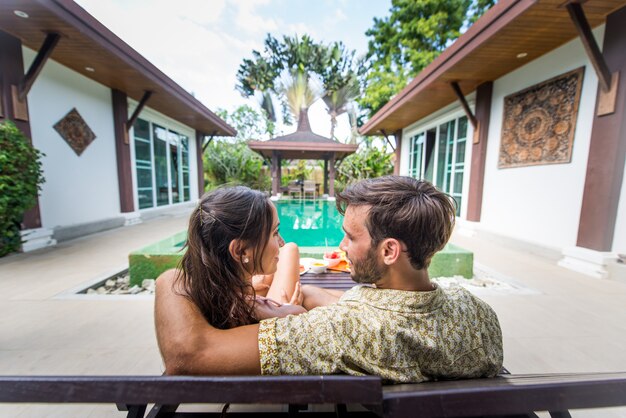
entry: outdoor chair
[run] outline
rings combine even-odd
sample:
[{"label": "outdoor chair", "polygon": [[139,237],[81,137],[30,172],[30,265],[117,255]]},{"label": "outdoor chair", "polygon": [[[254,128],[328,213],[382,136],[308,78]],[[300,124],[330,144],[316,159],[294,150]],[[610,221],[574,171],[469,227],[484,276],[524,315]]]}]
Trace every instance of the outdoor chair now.
[{"label": "outdoor chair", "polygon": [[307,193],[311,193],[315,201],[317,194],[317,190],[316,186],[315,181],[310,180],[306,180],[304,181],[303,190],[303,197],[306,198],[307,194]]},{"label": "outdoor chair", "polygon": [[302,197],[302,186],[300,185],[298,181],[290,181],[288,184],[288,194],[291,198],[293,196],[291,195],[296,195],[300,200]]}]

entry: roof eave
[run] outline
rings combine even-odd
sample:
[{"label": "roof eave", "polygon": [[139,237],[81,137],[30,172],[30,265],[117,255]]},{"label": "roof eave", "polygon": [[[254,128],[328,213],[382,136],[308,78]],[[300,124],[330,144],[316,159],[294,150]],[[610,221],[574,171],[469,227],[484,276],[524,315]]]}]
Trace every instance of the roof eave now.
[{"label": "roof eave", "polygon": [[[513,0],[509,1],[501,0],[490,9],[448,48],[423,70],[401,91],[372,116],[370,120],[358,130],[361,135],[380,135],[380,124],[410,97],[416,95],[431,83],[436,81],[438,75],[444,71],[450,66],[467,56],[488,38],[481,37],[487,28],[497,24],[499,30],[516,17],[520,15],[539,0]],[[498,30],[494,30],[489,37],[496,35]]]}]

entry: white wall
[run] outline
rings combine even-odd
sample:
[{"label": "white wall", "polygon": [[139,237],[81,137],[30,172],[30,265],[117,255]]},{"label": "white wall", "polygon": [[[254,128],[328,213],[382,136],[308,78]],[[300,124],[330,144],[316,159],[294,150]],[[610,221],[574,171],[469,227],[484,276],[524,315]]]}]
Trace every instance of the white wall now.
[{"label": "white wall", "polygon": [[[73,225],[107,219],[120,215],[120,210],[113,121],[111,92],[109,88],[93,81],[49,59],[28,95],[30,122],[34,146],[47,155],[42,159],[45,181],[40,198],[40,203],[42,226],[48,228]],[[74,106],[97,137],[79,157],[53,127],[61,119],[62,119]],[[35,52],[27,48],[23,48],[24,66],[28,69],[35,56]]]},{"label": "white wall", "polygon": [[[481,228],[513,238],[550,247],[559,248],[575,246],[576,242],[583,193],[593,116],[597,90],[597,77],[585,54],[581,41],[577,38],[562,47],[535,60],[494,82],[488,146],[486,160]],[[501,169],[497,168],[500,145],[504,97],[533,85],[585,65],[585,70],[573,146],[571,163]],[[593,31],[598,43],[602,45],[604,26]]]}]

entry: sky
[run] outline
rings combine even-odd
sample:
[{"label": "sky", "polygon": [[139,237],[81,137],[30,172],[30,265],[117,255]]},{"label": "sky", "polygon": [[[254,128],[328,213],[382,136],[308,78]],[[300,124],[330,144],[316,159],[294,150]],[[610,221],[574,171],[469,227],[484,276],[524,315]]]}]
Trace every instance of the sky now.
[{"label": "sky", "polygon": [[[358,55],[367,52],[367,38],[364,33],[373,25],[373,18],[388,16],[391,0],[139,0],[77,0],[78,4],[186,90],[190,92],[212,111],[222,107],[230,111],[244,103],[259,108],[255,98],[243,98],[235,89],[237,71],[244,58],[251,58],[253,49],[261,51],[267,32],[276,37],[309,34],[315,41],[330,42],[343,41],[349,49],[355,49]],[[309,114],[312,130],[320,135],[330,136],[330,121],[322,101],[318,100],[311,108]],[[338,117],[337,137],[341,140],[348,137],[350,132],[346,114]],[[296,127],[279,127],[279,133],[291,133]]]}]

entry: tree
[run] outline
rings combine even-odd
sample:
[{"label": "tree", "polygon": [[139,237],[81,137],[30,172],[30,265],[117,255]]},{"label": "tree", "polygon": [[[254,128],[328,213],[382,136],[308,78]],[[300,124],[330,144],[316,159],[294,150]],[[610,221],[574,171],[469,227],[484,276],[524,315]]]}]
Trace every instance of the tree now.
[{"label": "tree", "polygon": [[334,134],[337,116],[346,111],[350,103],[359,94],[360,88],[357,71],[358,63],[354,58],[355,52],[347,50],[343,43],[337,42],[327,45],[313,41],[308,35],[290,37],[286,36],[279,40],[268,34],[265,40],[263,52],[253,51],[253,60],[247,59],[241,64],[237,75],[238,83],[237,88],[244,97],[261,96],[264,108],[269,117],[269,110],[276,107],[265,103],[277,98],[283,111],[283,123],[291,124],[290,112],[297,121],[301,108],[307,108],[314,102],[316,86],[314,81],[319,78],[323,86],[323,93],[316,95],[324,98],[331,120],[331,138]]},{"label": "tree", "polygon": [[[358,70],[361,66],[361,60],[355,60],[355,51],[348,51],[342,42],[336,42],[327,49],[320,74],[323,82],[324,94],[322,98],[326,106],[331,119],[331,126],[330,137],[334,140],[334,133],[337,123],[337,117],[342,114],[348,111],[352,102],[359,96],[361,90],[358,75]],[[353,127],[351,118],[351,127]]]},{"label": "tree", "polygon": [[0,124],[0,257],[20,249],[21,244],[20,227],[24,213],[36,204],[38,194],[44,181],[40,160],[43,154],[31,146],[23,133],[12,122],[8,121]]},{"label": "tree", "polygon": [[362,179],[379,177],[393,173],[393,166],[392,162],[393,154],[386,151],[386,148],[373,147],[370,139],[363,141],[360,145],[358,152],[347,156],[338,167],[336,179],[337,181],[337,187],[340,191],[348,184]]},{"label": "tree", "polygon": [[273,122],[266,118],[255,109],[248,105],[241,105],[230,113],[226,110],[221,108],[216,111],[216,114],[236,129],[238,139],[246,141],[252,139],[259,139],[267,134],[273,136],[275,126]]},{"label": "tree", "polygon": [[[238,71],[237,75],[238,83],[236,88],[244,97],[257,96],[261,107],[264,110],[266,118],[272,122],[276,122],[276,114],[271,95],[275,90],[274,82],[280,73],[280,70],[274,62],[270,61],[264,57],[257,51],[253,51],[253,60],[245,59]],[[266,42],[274,40],[269,35]]]},{"label": "tree", "polygon": [[320,92],[305,73],[297,70],[293,70],[284,75],[280,90],[284,97],[290,111],[298,122],[301,110],[307,111],[312,104],[319,99]]},{"label": "tree", "polygon": [[227,137],[217,137],[205,146],[203,155],[205,180],[207,180],[210,189],[223,184],[240,184],[261,190],[269,190],[270,180],[262,158],[248,147],[247,140],[258,139],[264,135],[273,128],[273,123],[253,108],[247,105],[243,105],[230,112],[220,108],[215,113],[237,130],[237,137],[233,138]]},{"label": "tree", "polygon": [[389,17],[374,18],[374,25],[365,33],[370,39],[368,45],[368,61],[367,70],[361,81],[365,84],[364,94],[358,102],[362,108],[367,110],[370,116],[376,112],[406,85],[409,79],[413,78],[432,61],[489,8],[495,4],[495,0],[392,0]]}]

